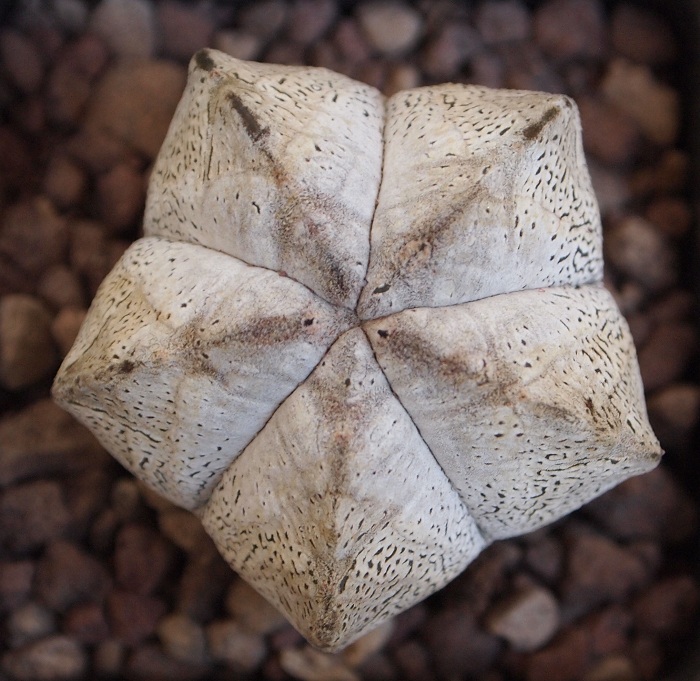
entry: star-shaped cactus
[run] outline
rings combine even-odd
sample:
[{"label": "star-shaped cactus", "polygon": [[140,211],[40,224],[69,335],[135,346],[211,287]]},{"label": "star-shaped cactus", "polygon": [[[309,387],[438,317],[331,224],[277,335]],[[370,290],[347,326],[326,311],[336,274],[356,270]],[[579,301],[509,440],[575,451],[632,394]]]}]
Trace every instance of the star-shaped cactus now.
[{"label": "star-shaped cactus", "polygon": [[579,117],[573,102],[564,96],[448,84],[398,93],[386,102],[378,91],[327,70],[246,63],[209,49],[192,58],[188,84],[152,174],[142,238],[132,246],[105,280],[54,385],[56,399],[90,428],[123,465],[170,500],[197,513],[230,565],[286,614],[312,644],[334,651],[448,583],[491,541],[534,530],[562,516],[624,479],[654,467],[662,452],[648,424],[632,337],[611,296],[602,287],[601,227],[582,151]]}]

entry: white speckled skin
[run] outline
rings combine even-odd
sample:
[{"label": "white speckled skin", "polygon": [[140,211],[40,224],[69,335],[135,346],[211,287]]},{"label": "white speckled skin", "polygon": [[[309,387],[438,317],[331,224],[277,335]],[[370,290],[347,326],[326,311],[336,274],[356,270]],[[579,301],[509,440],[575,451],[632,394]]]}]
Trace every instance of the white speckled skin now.
[{"label": "white speckled skin", "polygon": [[144,232],[203,245],[231,254],[249,264],[287,272],[333,304],[354,308],[363,285],[369,254],[369,233],[381,176],[384,99],[377,90],[327,70],[243,62],[216,51],[201,52],[190,62],[189,81],[153,170],[145,211]]},{"label": "white speckled skin", "polygon": [[494,90],[477,86],[442,85],[397,93],[388,101],[383,180],[372,227],[370,266],[358,310],[362,318],[375,318],[410,307],[449,305],[528,288],[566,284],[576,286],[601,280],[602,274],[602,246],[599,214],[585,163],[578,112],[572,100],[564,96],[520,91]]},{"label": "white speckled skin", "polygon": [[145,220],[146,237],[133,244],[103,283],[53,386],[56,400],[90,428],[123,465],[173,502],[195,511],[229,563],[285,614],[314,645],[329,651],[340,649],[374,626],[426,597],[457,575],[489,542],[535,529],[571,511],[621,480],[654,467],[662,453],[648,423],[636,357],[628,329],[602,281],[600,220],[582,155],[579,116],[567,97],[456,85],[423,88],[395,95],[386,108],[378,91],[322,69],[251,64],[205,49],[191,62],[189,82],[153,172]]},{"label": "white speckled skin", "polygon": [[631,336],[609,293],[596,285],[577,289],[558,287],[524,291],[442,308],[415,308],[364,324],[379,362],[397,395],[488,540],[530,532],[560,517],[630,476],[646,471],[658,461],[659,447],[647,421],[642,388]]},{"label": "white speckled skin", "polygon": [[353,314],[324,302],[303,286],[269,270],[248,266],[229,256],[202,247],[150,237],[136,241],[101,285],[90,313],[60,371],[54,396],[95,432],[105,447],[126,467],[176,504],[193,510],[205,502],[224,471],[261,428],[280,403],[309,374],[334,339],[352,323]]},{"label": "white speckled skin", "polygon": [[214,493],[202,517],[206,529],[221,540],[221,552],[234,568],[282,611],[289,613],[294,625],[316,646],[332,650],[403,609],[404,602],[422,599],[454,578],[486,545],[473,520],[390,387],[362,330],[355,328],[339,338],[308,379],[287,400],[228,471]]}]

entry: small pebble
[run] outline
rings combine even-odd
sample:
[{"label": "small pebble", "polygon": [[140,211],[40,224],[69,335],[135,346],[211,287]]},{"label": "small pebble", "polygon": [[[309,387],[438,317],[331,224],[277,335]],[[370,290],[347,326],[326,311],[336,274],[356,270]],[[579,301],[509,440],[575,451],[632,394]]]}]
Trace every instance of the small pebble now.
[{"label": "small pebble", "polygon": [[9,206],[4,212],[0,229],[0,257],[10,265],[17,268],[21,274],[31,282],[32,290],[40,276],[52,265],[63,263],[68,245],[69,234],[67,220],[57,212],[53,204],[45,196],[35,196]]},{"label": "small pebble", "polygon": [[[645,388],[649,393],[665,387],[682,377],[693,358],[697,355],[698,333],[694,325],[690,323],[670,323],[657,326],[651,333],[644,346],[638,353],[640,371]],[[669,352],[670,347],[673,351]]]},{"label": "small pebble", "polygon": [[383,91],[386,96],[389,97],[397,92],[418,87],[421,83],[421,76],[420,72],[415,66],[408,64],[397,64],[390,67],[387,73]]},{"label": "small pebble", "polygon": [[288,65],[302,65],[305,60],[305,49],[302,45],[289,41],[276,41],[273,45],[268,48],[264,56],[264,61],[272,63]]},{"label": "small pebble", "polygon": [[659,197],[650,203],[646,212],[646,218],[666,235],[672,238],[677,239],[685,237],[689,232],[693,223],[693,217],[692,210],[684,200],[673,197]]},{"label": "small pebble", "polygon": [[173,565],[173,550],[161,536],[148,526],[132,523],[122,527],[116,536],[113,561],[115,580],[123,588],[134,594],[147,595],[153,593],[160,584]]},{"label": "small pebble", "polygon": [[556,582],[560,575],[564,561],[564,550],[562,544],[557,538],[547,535],[539,535],[527,544],[524,555],[524,561],[531,571],[550,584]]},{"label": "small pebble", "polygon": [[22,560],[14,561],[0,560],[0,613],[5,613],[20,607],[30,597],[35,570],[35,564],[29,560]]},{"label": "small pebble", "polygon": [[229,567],[220,555],[214,548],[212,543],[200,546],[200,550],[194,552],[188,559],[179,582],[176,604],[177,609],[193,618],[203,621],[207,621],[218,615],[227,589],[234,575]]},{"label": "small pebble", "polygon": [[423,629],[426,642],[435,669],[440,676],[457,678],[477,677],[489,669],[502,649],[503,645],[500,639],[485,631],[479,626],[473,613],[466,608],[445,607],[430,618]]},{"label": "small pebble", "polygon": [[676,55],[676,45],[672,31],[664,19],[656,13],[644,7],[627,2],[623,2],[615,6],[612,14],[611,29],[611,38],[613,46],[621,55],[634,61],[649,64],[660,64],[670,62]]},{"label": "small pebble", "polygon": [[478,85],[494,88],[500,88],[504,86],[505,78],[505,67],[502,59],[497,55],[492,52],[484,51],[475,56],[470,63],[470,74],[469,82]]},{"label": "small pebble", "polygon": [[259,38],[264,41],[268,41],[281,31],[286,23],[288,15],[288,4],[283,0],[263,0],[250,4],[243,8],[239,14],[238,19],[239,26],[245,31]]},{"label": "small pebble", "polygon": [[185,509],[173,509],[158,514],[158,525],[161,533],[182,550],[188,553],[193,553],[201,550],[206,545],[208,549],[213,543],[204,530],[203,526],[197,517]]},{"label": "small pebble", "polygon": [[[106,461],[106,455],[93,436],[81,425],[48,398],[39,400],[16,412],[9,412],[0,418],[0,486],[5,486],[29,479],[50,476],[57,473],[75,474],[86,467]],[[38,423],[42,424],[42,428],[37,428]]]},{"label": "small pebble", "polygon": [[121,674],[126,655],[125,646],[119,641],[112,639],[107,639],[96,646],[93,653],[92,659],[94,671],[98,677],[115,678],[122,678]]},{"label": "small pebble", "polygon": [[41,86],[44,73],[44,68],[41,57],[32,41],[17,31],[5,28],[0,34],[0,69],[6,73],[15,86],[25,94],[36,92]]},{"label": "small pebble", "polygon": [[204,664],[208,660],[206,639],[204,631],[201,625],[185,615],[174,613],[165,617],[158,623],[157,634],[165,652],[175,659],[185,663],[198,664]]},{"label": "small pebble", "polygon": [[623,655],[615,655],[601,659],[592,666],[590,668],[583,677],[582,681],[638,681],[638,676],[633,662],[627,657]]},{"label": "small pebble", "polygon": [[106,231],[99,223],[86,220],[80,220],[71,224],[71,241],[69,258],[72,269],[86,280],[90,295],[94,295],[98,287],[113,265]]},{"label": "small pebble", "polygon": [[52,5],[53,13],[59,26],[69,33],[76,34],[85,30],[88,19],[88,7],[86,3],[81,0],[53,0]]},{"label": "small pebble", "polygon": [[604,163],[615,165],[625,165],[632,161],[639,148],[639,135],[637,127],[631,119],[616,107],[608,102],[589,96],[584,96],[577,100],[582,123],[584,148],[586,152],[594,156]]},{"label": "small pebble", "polygon": [[116,639],[129,646],[136,646],[154,634],[159,620],[168,610],[167,604],[161,599],[121,590],[114,590],[107,596],[106,605],[107,619],[111,633]]},{"label": "small pebble", "polygon": [[76,338],[87,313],[85,309],[66,307],[61,310],[52,321],[51,326],[51,334],[62,356],[67,355]]},{"label": "small pebble", "polygon": [[143,210],[145,199],[144,185],[141,173],[128,164],[123,163],[115,166],[97,179],[97,192],[102,222],[108,227],[111,233],[120,233],[134,224]]},{"label": "small pebble", "polygon": [[202,664],[194,665],[177,659],[168,654],[158,645],[147,643],[136,648],[129,656],[125,665],[125,678],[147,681],[205,681],[210,671],[209,666]]},{"label": "small pebble", "polygon": [[310,45],[320,39],[335,21],[338,9],[336,0],[294,0],[291,4],[289,11],[287,30],[288,39],[303,45]]},{"label": "small pebble", "polygon": [[[4,124],[0,129],[0,157],[4,160],[0,167],[0,186],[7,188],[8,190],[26,193],[28,189],[34,188],[38,183],[34,169],[36,163],[33,152],[21,133]],[[7,277],[6,273],[0,271],[0,283]],[[6,197],[2,197],[2,206],[4,210],[7,204]],[[0,101],[2,96],[2,79],[0,79]],[[5,249],[0,244],[0,253]],[[8,291],[16,290],[9,287]],[[5,240],[0,237],[0,243]]]},{"label": "small pebble", "polygon": [[533,18],[534,37],[537,44],[545,53],[558,60],[581,58],[595,59],[603,57],[605,50],[605,16],[602,4],[599,0],[549,0],[538,5]]},{"label": "small pebble", "polygon": [[0,662],[0,669],[17,681],[69,681],[82,678],[88,667],[88,657],[84,649],[74,640],[66,636],[56,635],[39,640],[24,647],[5,653]]},{"label": "small pebble", "polygon": [[366,61],[370,56],[371,48],[365,36],[354,19],[350,18],[342,18],[337,24],[333,36],[333,44],[336,47],[341,58],[352,64],[357,64]]},{"label": "small pebble", "polygon": [[388,620],[353,642],[353,643],[342,651],[342,658],[349,666],[354,668],[363,664],[370,657],[381,649],[391,637],[394,630],[393,620]]},{"label": "small pebble", "polygon": [[485,44],[490,45],[507,42],[527,40],[531,30],[529,12],[524,3],[519,0],[486,0],[480,3],[475,13],[474,22]]},{"label": "small pebble", "polygon": [[213,47],[230,55],[235,58],[245,60],[256,60],[260,54],[261,48],[261,40],[256,36],[246,32],[233,29],[228,29],[217,31],[214,36],[212,42]]},{"label": "small pebble", "polygon": [[540,648],[555,634],[559,627],[559,609],[557,600],[548,589],[532,585],[518,591],[495,603],[486,617],[486,627],[489,632],[506,640],[515,650],[528,652]]},{"label": "small pebble", "polygon": [[68,610],[62,621],[62,629],[64,633],[74,637],[83,644],[92,645],[100,644],[108,639],[110,634],[103,607],[95,603],[84,603],[75,606]]},{"label": "small pebble", "polygon": [[680,103],[678,91],[656,79],[648,66],[635,64],[620,58],[612,61],[601,85],[602,92],[612,103],[636,122],[642,132],[651,141],[661,146],[673,145],[678,135],[680,120]]},{"label": "small pebble", "polygon": [[360,681],[359,676],[345,665],[340,657],[320,652],[307,645],[302,648],[289,648],[282,650],[279,657],[281,666],[285,672],[296,679],[303,681]]},{"label": "small pebble", "polygon": [[355,11],[359,24],[371,47],[382,55],[396,56],[413,49],[420,37],[423,29],[422,20],[417,11],[405,4],[390,0],[375,2],[364,2],[358,6]]},{"label": "small pebble", "polygon": [[700,388],[697,384],[683,383],[674,383],[659,391],[649,398],[647,406],[652,426],[663,447],[676,449],[688,446],[691,438],[700,420]]},{"label": "small pebble", "polygon": [[636,627],[641,631],[651,633],[657,636],[670,636],[682,630],[690,624],[697,612],[700,601],[700,588],[697,582],[687,574],[676,577],[670,577],[654,584],[637,597],[633,607]]},{"label": "small pebble", "polygon": [[87,186],[87,177],[82,168],[72,160],[64,155],[56,155],[50,159],[44,178],[43,187],[45,193],[56,206],[64,210],[78,205],[82,199]]},{"label": "small pebble", "polygon": [[629,178],[614,170],[607,168],[591,159],[588,164],[592,184],[601,212],[608,215],[619,215],[626,208],[632,197]]},{"label": "small pebble", "polygon": [[599,657],[622,652],[628,649],[630,644],[630,637],[633,631],[634,621],[628,608],[616,604],[607,607],[600,611],[593,613],[584,620],[582,625],[589,634],[591,650],[594,656]]},{"label": "small pebble", "polygon": [[577,681],[580,677],[581,670],[587,668],[590,652],[590,643],[586,632],[579,628],[573,628],[562,633],[547,647],[530,655],[527,659],[525,665],[525,681]]},{"label": "small pebble", "polygon": [[75,544],[63,540],[50,543],[38,564],[34,588],[39,600],[56,612],[63,613],[74,605],[87,602],[101,602],[107,593],[111,581],[105,566],[93,556]]},{"label": "small pebble", "polygon": [[570,614],[589,612],[599,604],[613,601],[619,601],[646,584],[650,576],[643,562],[634,554],[605,536],[588,531],[584,531],[569,537],[567,566],[561,587],[563,607]]},{"label": "small pebble", "polygon": [[225,604],[227,612],[245,628],[253,632],[261,634],[268,634],[283,626],[287,623],[283,615],[242,579],[235,579],[226,595]]},{"label": "small pebble", "polygon": [[400,646],[393,651],[393,659],[401,672],[408,681],[425,681],[436,678],[431,669],[431,661],[426,647],[415,639],[411,639]]},{"label": "small pebble", "polygon": [[218,620],[206,625],[206,636],[210,653],[215,660],[227,665],[240,673],[251,672],[257,668],[263,661],[267,651],[264,638],[259,634],[244,630],[239,623],[231,619],[227,620]]},{"label": "small pebble", "polygon": [[56,367],[58,358],[50,330],[52,319],[48,310],[37,298],[24,294],[10,294],[0,298],[0,385],[10,390],[19,390],[30,386],[48,377]]},{"label": "small pebble", "polygon": [[447,587],[455,592],[455,597],[467,604],[471,613],[479,617],[483,615],[496,594],[505,590],[510,572],[516,567],[522,556],[522,550],[514,542],[505,541],[495,543],[479,555],[475,561],[469,566],[464,574],[464,578]]},{"label": "small pebble", "polygon": [[[108,69],[94,88],[84,122],[85,129],[108,135],[150,160],[154,158],[161,146],[177,104],[184,89],[186,74],[185,68],[166,60],[154,60],[148,61],[130,60],[116,63]],[[89,161],[88,149],[83,157]]]},{"label": "small pebble", "polygon": [[644,286],[649,291],[657,293],[669,288],[676,282],[675,253],[661,232],[649,222],[638,216],[630,216],[615,224],[608,232],[604,243],[607,262],[628,277]]},{"label": "small pebble", "polygon": [[688,538],[695,529],[696,518],[693,502],[664,466],[660,466],[648,473],[629,479],[587,505],[584,510],[607,530],[612,535],[623,540],[646,538],[673,544]]},{"label": "small pebble", "polygon": [[51,610],[31,600],[15,610],[10,614],[5,623],[5,630],[8,636],[8,643],[10,648],[17,648],[33,641],[47,636],[55,631],[55,619]]},{"label": "small pebble", "polygon": [[143,515],[144,507],[141,496],[139,487],[135,480],[131,477],[121,477],[113,483],[110,493],[110,503],[120,523],[128,523],[137,520]]},{"label": "small pebble", "polygon": [[91,94],[91,85],[94,79],[102,70],[106,64],[109,56],[107,47],[103,41],[94,34],[85,34],[61,50],[49,74],[47,90],[45,95],[47,116],[50,121],[62,126],[77,126]]},{"label": "small pebble", "polygon": [[131,57],[150,58],[155,53],[156,43],[155,21],[153,5],[145,0],[102,0],[92,13],[89,26],[91,31],[102,39],[112,52],[119,57]]},{"label": "small pebble", "polygon": [[508,88],[534,90],[554,93],[563,91],[565,87],[561,78],[557,73],[547,62],[540,51],[530,43],[514,43],[505,45],[499,50],[504,66],[504,86]]},{"label": "small pebble", "polygon": [[170,56],[187,62],[192,55],[201,49],[210,46],[215,27],[212,15],[205,4],[195,5],[188,4],[177,0],[164,0],[156,5],[156,19],[160,28],[161,50],[164,55]]},{"label": "small pebble", "polygon": [[421,67],[428,77],[439,82],[453,78],[467,62],[479,53],[482,48],[482,40],[477,31],[469,24],[465,22],[456,22],[443,25],[434,34],[430,36],[421,54]]}]

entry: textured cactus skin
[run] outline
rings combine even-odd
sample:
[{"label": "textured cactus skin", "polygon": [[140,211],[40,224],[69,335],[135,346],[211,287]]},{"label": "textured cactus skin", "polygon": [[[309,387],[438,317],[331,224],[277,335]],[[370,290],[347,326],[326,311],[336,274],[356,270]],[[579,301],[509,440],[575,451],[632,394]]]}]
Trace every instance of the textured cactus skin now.
[{"label": "textured cactus skin", "polygon": [[402,92],[385,101],[379,91],[323,69],[255,64],[204,49],[192,59],[187,87],[152,173],[142,238],[129,249],[103,283],[53,386],[56,400],[90,428],[122,465],[170,500],[197,513],[229,564],[281,610],[316,647],[338,651],[366,631],[436,591],[460,573],[490,542],[534,530],[566,514],[624,479],[655,467],[662,453],[648,422],[632,337],[612,298],[602,287],[601,226],[583,155],[578,111],[568,97],[450,84]]}]

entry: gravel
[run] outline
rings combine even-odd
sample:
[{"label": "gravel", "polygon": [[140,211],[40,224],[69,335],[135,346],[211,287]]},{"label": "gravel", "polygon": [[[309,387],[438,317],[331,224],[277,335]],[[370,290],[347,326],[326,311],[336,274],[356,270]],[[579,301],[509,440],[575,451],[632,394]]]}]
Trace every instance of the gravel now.
[{"label": "gravel", "polygon": [[[687,254],[695,219],[687,197],[690,159],[679,135],[682,114],[678,83],[668,77],[683,60],[683,48],[663,19],[634,1],[570,0],[437,0],[268,0],[225,4],[174,0],[55,0],[19,4],[0,27],[0,356],[0,673],[3,681],[107,679],[215,679],[433,681],[480,678],[484,681],[653,681],[676,663],[700,610],[700,586],[692,555],[698,539],[697,463],[700,387],[696,374],[698,331]],[[442,81],[563,91],[577,99],[583,121],[584,145],[603,215],[607,265],[605,281],[626,314],[638,347],[650,416],[668,456],[659,470],[627,481],[563,521],[525,537],[493,545],[447,588],[332,657],[311,649],[273,608],[226,566],[194,516],[163,501],[127,475],[86,431],[50,402],[49,387],[59,359],[67,352],[99,283],[139,231],[149,172],[183,88],[189,54],[207,44],[239,57],[326,66],[381,87],[385,93]]]}]

